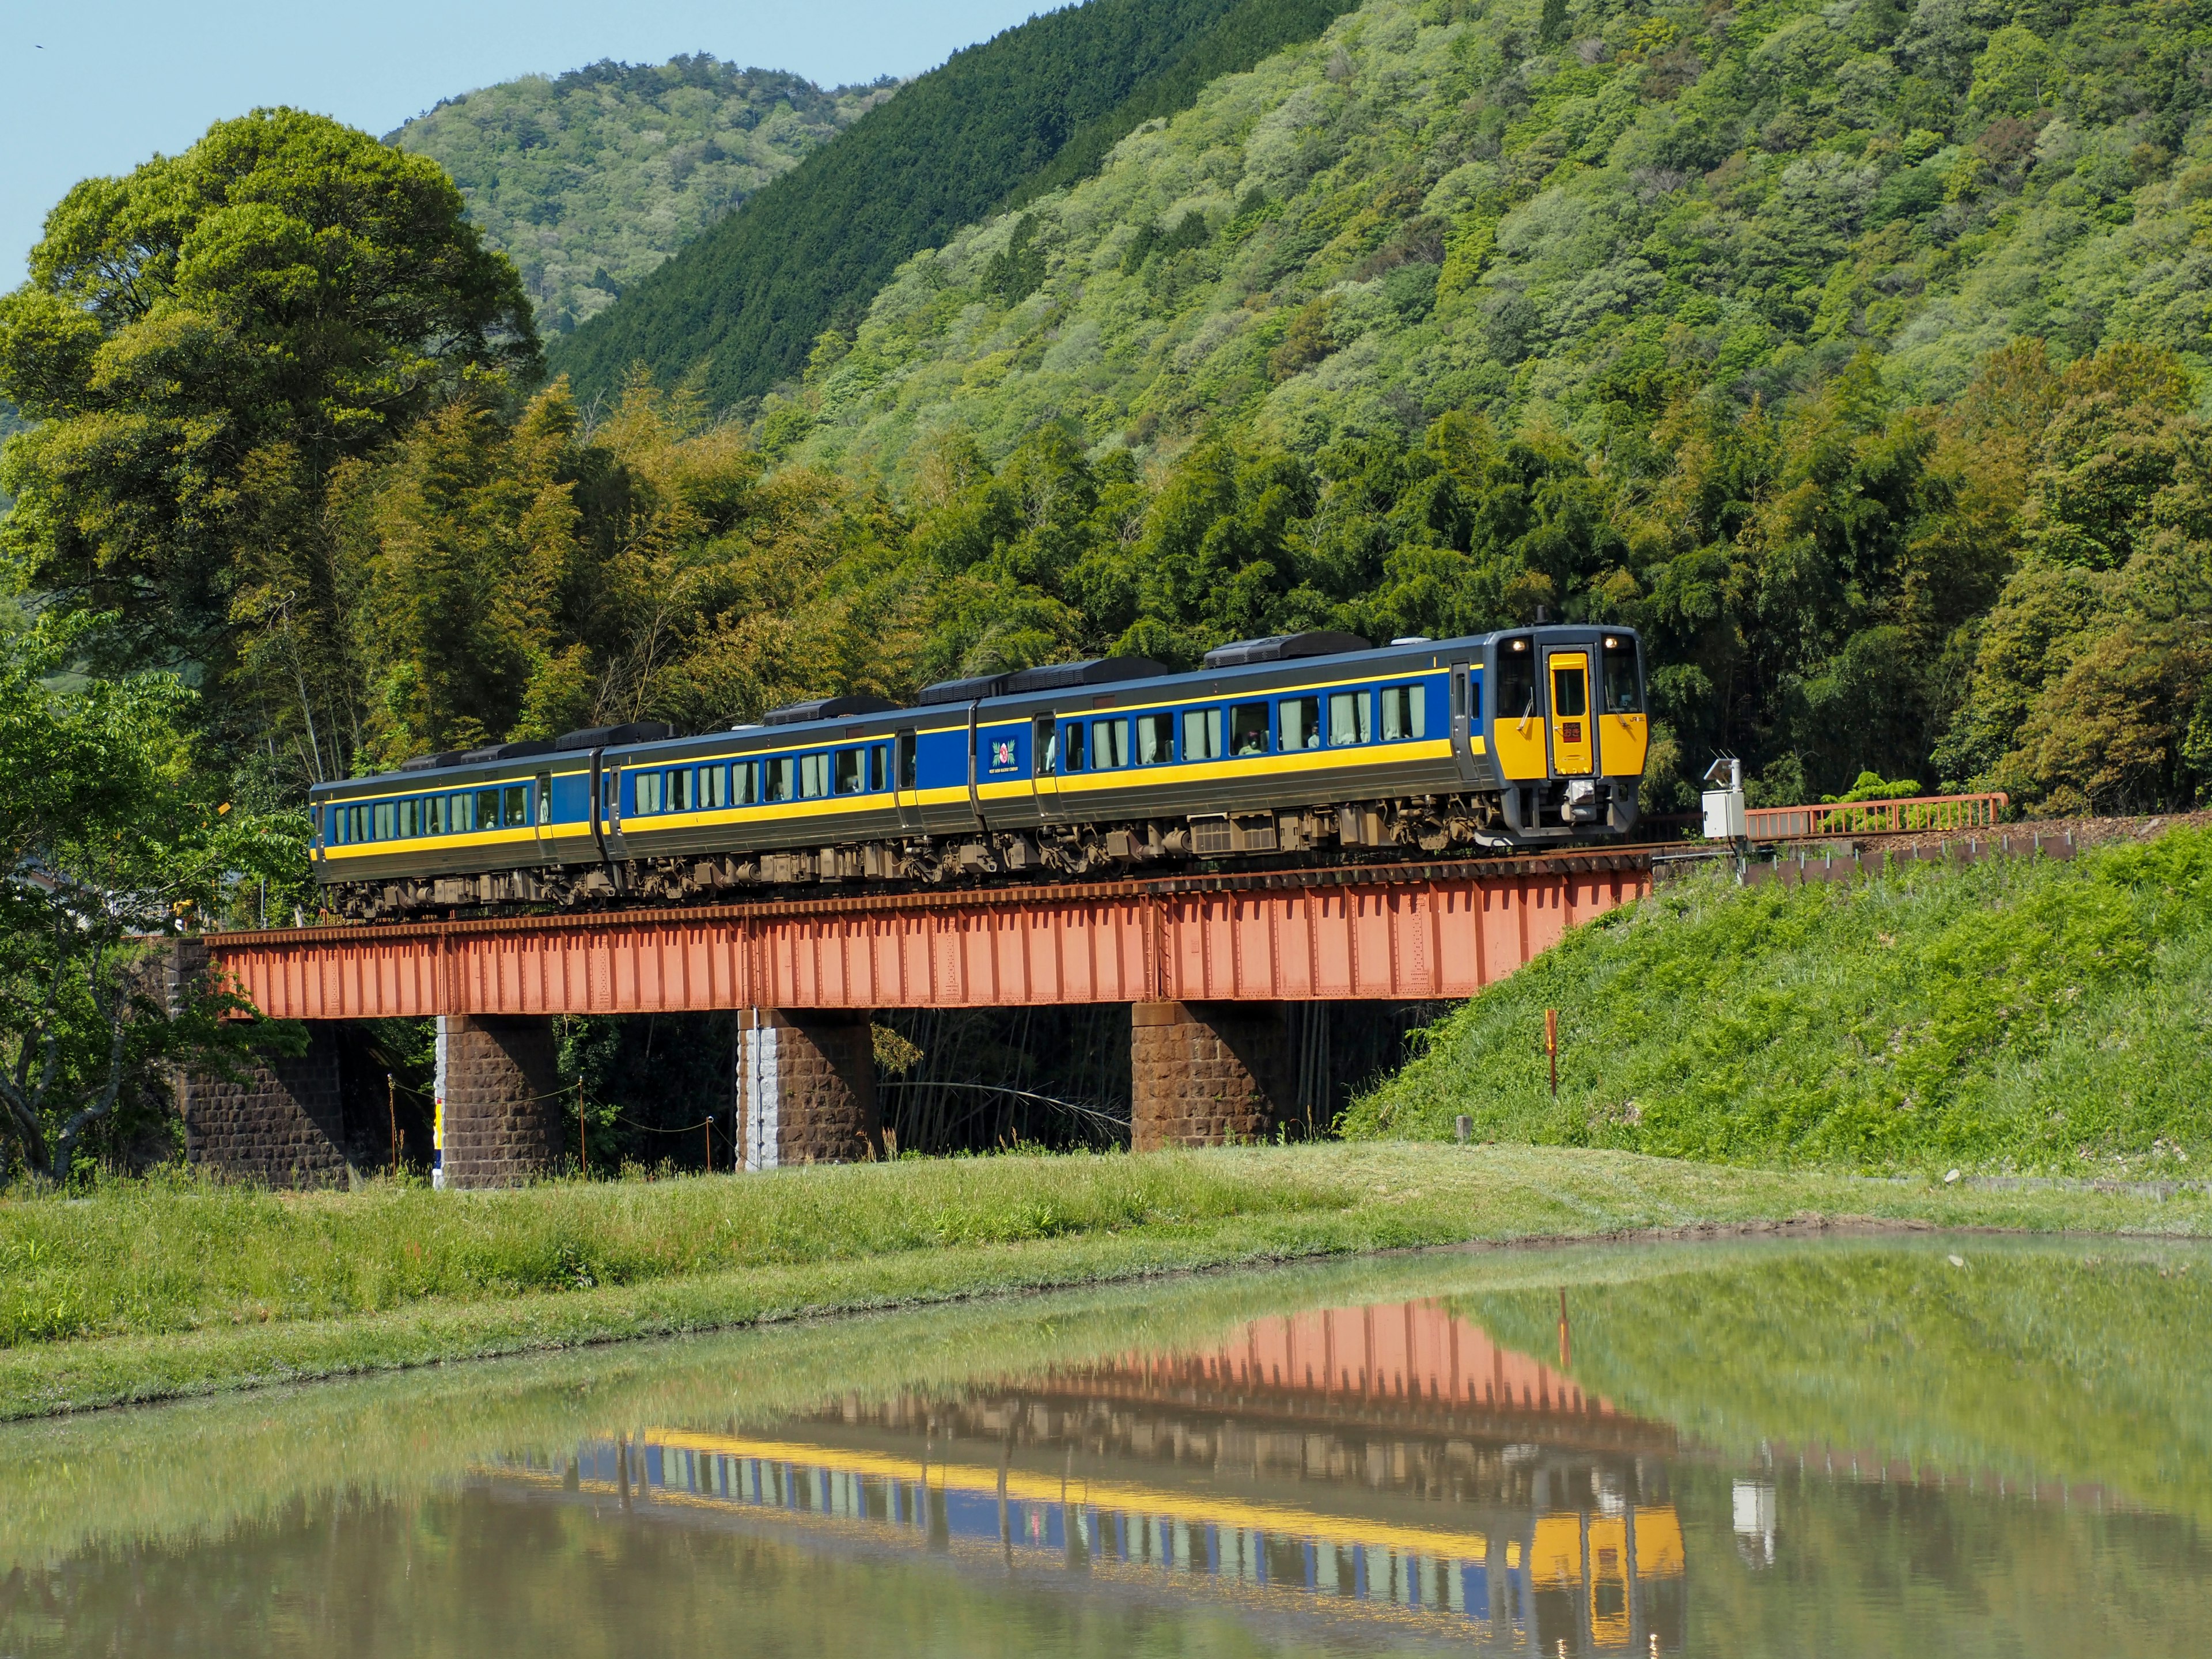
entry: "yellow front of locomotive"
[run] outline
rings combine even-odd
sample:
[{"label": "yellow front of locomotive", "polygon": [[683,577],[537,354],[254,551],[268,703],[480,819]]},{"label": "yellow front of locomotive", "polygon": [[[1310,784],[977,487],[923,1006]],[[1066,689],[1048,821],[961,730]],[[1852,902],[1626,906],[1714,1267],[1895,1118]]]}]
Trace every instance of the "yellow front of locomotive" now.
[{"label": "yellow front of locomotive", "polygon": [[1650,735],[1640,642],[1633,629],[1559,625],[1494,635],[1485,664],[1491,690],[1486,720],[1488,753],[1498,775],[1504,820],[1516,838],[1534,842],[1628,834],[1638,822],[1638,793],[1648,757]]}]

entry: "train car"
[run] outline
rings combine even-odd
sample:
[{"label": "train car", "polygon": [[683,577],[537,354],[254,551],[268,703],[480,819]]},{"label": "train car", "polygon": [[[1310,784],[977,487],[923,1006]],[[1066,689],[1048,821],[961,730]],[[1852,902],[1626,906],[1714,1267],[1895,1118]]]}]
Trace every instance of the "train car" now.
[{"label": "train car", "polygon": [[679,901],[820,883],[908,883],[1085,873],[1197,860],[1355,858],[1404,850],[1507,849],[1620,836],[1634,829],[1649,738],[1641,647],[1632,629],[1576,625],[1528,628],[1449,641],[1405,639],[1377,649],[1347,634],[1300,634],[1223,646],[1188,674],[1138,658],[1111,658],[933,685],[909,708],[852,696],[776,709],[757,724],[679,738],[655,724],[609,727],[412,760],[398,772],[319,787],[313,792],[314,871],[339,913],[362,920],[495,906]]}]

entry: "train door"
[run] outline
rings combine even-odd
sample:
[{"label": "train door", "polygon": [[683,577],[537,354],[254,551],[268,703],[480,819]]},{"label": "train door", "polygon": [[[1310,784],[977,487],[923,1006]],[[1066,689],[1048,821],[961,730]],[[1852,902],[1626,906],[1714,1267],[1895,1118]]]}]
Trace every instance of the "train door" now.
[{"label": "train door", "polygon": [[1471,663],[1455,663],[1449,668],[1449,691],[1451,725],[1451,744],[1457,772],[1462,781],[1472,783],[1482,780],[1485,769],[1478,763],[1476,744],[1481,724],[1480,704],[1481,684],[1474,678]]},{"label": "train door", "polygon": [[901,830],[908,835],[920,834],[924,827],[918,783],[918,734],[913,728],[896,732],[894,742],[894,793]]},{"label": "train door", "polygon": [[1546,653],[1551,695],[1549,712],[1553,772],[1560,775],[1589,775],[1594,769],[1595,744],[1594,725],[1589,707],[1590,652],[1586,647],[1551,650]]},{"label": "train door", "polygon": [[1031,768],[1033,792],[1040,823],[1053,823],[1060,822],[1060,774],[1061,770],[1060,742],[1054,714],[1048,712],[1032,717]]},{"label": "train door", "polygon": [[556,827],[553,823],[553,792],[550,772],[538,774],[532,785],[533,811],[532,814],[540,862],[550,863],[556,861],[555,848]]}]

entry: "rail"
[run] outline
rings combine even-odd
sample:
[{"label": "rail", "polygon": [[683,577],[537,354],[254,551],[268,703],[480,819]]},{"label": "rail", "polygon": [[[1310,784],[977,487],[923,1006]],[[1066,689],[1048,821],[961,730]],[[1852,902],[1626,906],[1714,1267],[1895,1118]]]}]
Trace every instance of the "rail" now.
[{"label": "rail", "polygon": [[1748,809],[1746,814],[1747,837],[1755,842],[1843,835],[1942,831],[1992,827],[2002,819],[2009,800],[2003,792],[1846,803]]}]

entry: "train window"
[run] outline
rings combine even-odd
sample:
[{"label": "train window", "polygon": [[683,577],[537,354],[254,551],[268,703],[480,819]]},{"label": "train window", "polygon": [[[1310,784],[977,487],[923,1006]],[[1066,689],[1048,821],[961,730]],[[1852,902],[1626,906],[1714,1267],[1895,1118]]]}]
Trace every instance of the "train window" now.
[{"label": "train window", "polygon": [[884,791],[888,786],[889,745],[878,744],[870,746],[867,751],[868,760],[868,775],[867,788],[872,793]]},{"label": "train window", "polygon": [[376,804],[374,809],[374,823],[372,839],[381,842],[396,838],[397,807],[396,803],[387,801]]},{"label": "train window", "polygon": [[1131,764],[1131,721],[1123,720],[1094,721],[1092,732],[1095,765],[1099,769],[1120,769]]},{"label": "train window", "polygon": [[1231,752],[1237,757],[1259,756],[1267,752],[1269,731],[1268,705],[1263,702],[1234,706],[1231,711]]},{"label": "train window", "polygon": [[1382,735],[1384,741],[1395,741],[1425,737],[1425,687],[1419,685],[1387,686],[1381,690]]},{"label": "train window", "polygon": [[1139,716],[1135,722],[1136,757],[1139,765],[1149,765],[1172,762],[1175,758],[1173,731],[1174,717],[1170,713],[1162,712]]},{"label": "train window", "polygon": [[536,822],[541,825],[550,825],[553,821],[551,781],[550,777],[541,777],[538,783]]},{"label": "train window", "polygon": [[1478,675],[1469,674],[1466,678],[1468,717],[1471,723],[1480,723],[1482,718],[1483,682]]},{"label": "train window", "polygon": [[700,768],[698,774],[697,804],[701,810],[719,810],[728,805],[728,769],[721,765]]},{"label": "train window", "polygon": [[1605,640],[1602,658],[1604,712],[1618,714],[1642,712],[1634,641],[1623,637],[1608,637]]},{"label": "train window", "polygon": [[732,781],[730,800],[733,805],[748,805],[755,804],[758,799],[756,766],[750,762],[734,763],[731,769]]},{"label": "train window", "polygon": [[864,753],[856,748],[836,750],[832,756],[835,793],[841,795],[856,793],[861,791],[864,777]]},{"label": "train window", "polygon": [[501,826],[500,793],[496,788],[479,790],[476,793],[476,817],[477,827],[483,830],[495,830]]},{"label": "train window", "polygon": [[523,785],[507,786],[503,791],[503,805],[502,823],[506,828],[529,828],[527,787]]},{"label": "train window", "polygon": [[426,833],[432,836],[442,836],[447,833],[447,798],[441,795],[428,798],[424,803],[427,817]]},{"label": "train window", "polygon": [[398,802],[398,834],[400,838],[414,838],[419,832],[418,819],[420,803],[413,799],[406,799]]},{"label": "train window", "polygon": [[773,758],[763,763],[766,778],[765,799],[770,802],[784,802],[793,799],[797,793],[797,757],[786,756]]},{"label": "train window", "polygon": [[1185,762],[1218,758],[1223,753],[1221,711],[1218,708],[1186,710],[1182,716],[1182,756]]},{"label": "train window", "polygon": [[801,798],[809,799],[820,798],[828,793],[830,757],[826,753],[816,753],[799,757],[799,791]]},{"label": "train window", "polygon": [[916,787],[918,773],[916,734],[912,731],[899,732],[896,737],[896,767],[897,787],[909,791]]},{"label": "train window", "polygon": [[1553,712],[1556,717],[1581,720],[1587,713],[1586,669],[1579,660],[1571,665],[1555,659],[1552,674]]},{"label": "train window", "polygon": [[1284,699],[1279,706],[1279,741],[1281,749],[1286,752],[1319,748],[1322,743],[1319,698],[1310,696]]},{"label": "train window", "polygon": [[1045,714],[1033,717],[1032,752],[1036,758],[1035,775],[1040,777],[1054,775],[1060,769],[1060,744],[1056,723],[1052,714]]},{"label": "train window", "polygon": [[1496,719],[1522,721],[1532,719],[1537,714],[1536,684],[1534,655],[1525,637],[1501,643],[1498,661],[1498,682],[1494,707]]},{"label": "train window", "polygon": [[1371,698],[1366,690],[1332,693],[1328,699],[1328,745],[1340,746],[1368,743],[1372,738]]},{"label": "train window", "polygon": [[664,775],[663,810],[671,813],[690,811],[693,805],[693,772],[689,769],[668,769]]},{"label": "train window", "polygon": [[474,811],[475,798],[472,793],[463,792],[448,796],[447,817],[450,830],[453,833],[469,833],[476,828]]},{"label": "train window", "polygon": [[664,809],[664,785],[661,775],[657,772],[642,772],[636,773],[634,796],[634,812],[638,816],[659,815]]},{"label": "train window", "polygon": [[1085,770],[1086,759],[1085,726],[1079,721],[1069,721],[1060,728],[1062,750],[1061,763],[1064,770],[1072,773]]}]

